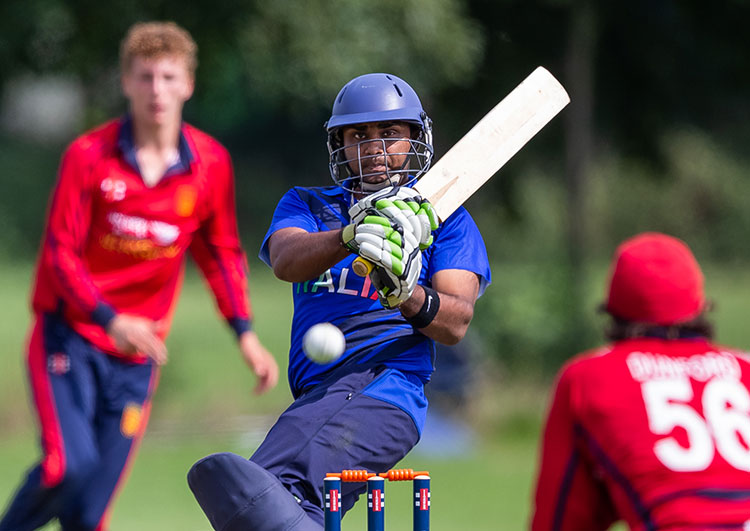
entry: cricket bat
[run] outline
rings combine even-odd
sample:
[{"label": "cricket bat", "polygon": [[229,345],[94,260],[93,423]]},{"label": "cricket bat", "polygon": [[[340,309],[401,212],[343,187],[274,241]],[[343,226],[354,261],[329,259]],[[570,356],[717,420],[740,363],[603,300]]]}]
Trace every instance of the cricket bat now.
[{"label": "cricket bat", "polygon": [[[444,221],[484,184],[569,103],[570,99],[563,86],[542,66],[536,69],[490,111],[467,133],[426,173],[422,176],[413,188],[431,203],[440,220]],[[374,266],[359,256],[353,263],[352,268],[357,275],[366,276]]]}]

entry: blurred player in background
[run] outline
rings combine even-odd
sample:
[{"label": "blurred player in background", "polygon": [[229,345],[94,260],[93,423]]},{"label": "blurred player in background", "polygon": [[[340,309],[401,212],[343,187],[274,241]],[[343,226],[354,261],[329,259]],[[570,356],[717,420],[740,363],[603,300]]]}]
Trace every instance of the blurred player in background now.
[{"label": "blurred player in background", "polygon": [[703,313],[707,310],[702,273],[689,248],[680,240],[660,233],[644,233],[620,244],[613,261],[606,311],[613,317],[608,334],[611,344],[575,357],[560,372],[544,434],[532,529],[571,531],[606,530],[618,519],[639,530],[750,530],[750,358],[748,354],[711,343],[712,330]]},{"label": "blurred player in background", "polygon": [[[292,283],[294,307],[288,377],[294,399],[249,461],[233,454],[216,454],[199,461],[187,475],[190,486],[215,529],[267,531],[320,529],[323,522],[323,479],[326,472],[358,468],[382,473],[394,466],[419,441],[427,406],[423,390],[433,370],[434,341],[453,345],[463,337],[472,318],[475,301],[491,280],[485,247],[477,227],[463,207],[438,226],[430,205],[410,187],[427,169],[432,157],[431,124],[414,89],[396,76],[379,73],[357,77],[344,86],[335,100],[327,126],[330,168],[336,186],[290,189],[279,202],[259,255],[279,278]],[[338,360],[321,366],[306,358],[301,347],[305,331],[319,322],[331,322],[342,330],[346,338],[346,350]],[[365,486],[345,482],[342,494],[342,511],[350,509]],[[352,270],[352,261],[361,254],[376,265],[370,276],[358,277]]]},{"label": "blurred player in background", "polygon": [[57,517],[63,530],[106,529],[107,511],[145,428],[159,367],[167,361],[165,339],[182,280],[186,253],[189,249],[208,281],[223,315],[236,333],[243,357],[258,378],[257,393],[275,386],[279,372],[274,359],[251,330],[245,259],[240,246],[235,215],[233,170],[228,152],[214,139],[182,121],[182,107],[192,94],[198,49],[188,32],[172,23],[140,23],[131,28],[121,45],[122,88],[129,103],[129,113],[77,138],[62,156],[58,183],[52,195],[47,226],[41,248],[33,294],[34,321],[27,354],[30,385],[41,428],[42,459],[30,472],[0,523],[0,531],[32,530]]}]

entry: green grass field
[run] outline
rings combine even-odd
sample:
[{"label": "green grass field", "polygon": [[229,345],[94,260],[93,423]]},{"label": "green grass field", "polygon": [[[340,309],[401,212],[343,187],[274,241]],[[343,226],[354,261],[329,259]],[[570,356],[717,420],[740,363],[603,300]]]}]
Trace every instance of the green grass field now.
[{"label": "green grass field", "polygon": [[[265,344],[276,354],[283,372],[279,386],[266,396],[256,397],[252,392],[253,380],[236,350],[231,333],[217,317],[212,300],[196,273],[190,270],[168,345],[171,357],[163,371],[149,429],[127,483],[118,498],[110,524],[113,531],[210,531],[210,526],[190,494],[184,475],[196,460],[212,452],[227,451],[250,455],[277,414],[291,401],[284,375],[291,309],[289,287],[258,266],[253,271],[251,291],[256,309],[256,327]],[[446,531],[469,528],[475,531],[522,530],[528,519],[539,429],[547,397],[545,380],[525,376],[513,383],[505,376],[500,383],[478,388],[470,414],[477,433],[476,443],[462,452],[446,458],[414,451],[401,466],[429,470],[433,476],[432,507],[433,530]],[[35,433],[27,394],[22,361],[28,317],[27,302],[31,266],[0,266],[0,288],[5,300],[0,310],[0,342],[3,348],[0,387],[0,504],[5,505],[28,467],[37,457]],[[720,301],[715,313],[720,341],[747,348],[750,344],[750,332],[744,321],[749,305],[747,298],[750,274],[741,268],[708,267],[711,296]],[[387,527],[393,531],[411,529],[408,485],[396,483],[387,486]],[[345,529],[365,529],[364,504],[360,503],[345,519]]]},{"label": "green grass field", "polygon": [[[518,440],[484,446],[460,459],[408,458],[402,466],[418,469],[427,468],[432,476],[432,527],[437,531],[447,531],[465,528],[469,521],[473,530],[522,529],[528,513],[528,494],[531,484],[534,448],[528,442]],[[151,438],[147,435],[127,484],[118,499],[111,522],[112,530],[165,531],[210,531],[210,526],[192,497],[185,480],[186,471],[197,459],[216,451],[231,451],[244,455],[251,453],[238,437],[207,437],[189,438],[160,436]],[[0,480],[0,495],[6,500],[27,466],[35,458],[35,449],[30,446],[33,436],[29,433],[2,439],[2,453],[0,461],[4,471]],[[389,530],[406,531],[411,530],[411,491],[408,483],[391,483],[386,486],[387,526]],[[361,502],[343,520],[347,529],[360,530],[365,528],[365,506]],[[44,529],[57,529],[52,524]]]},{"label": "green grass field", "polygon": [[[252,393],[253,378],[243,364],[228,328],[216,317],[213,301],[195,271],[189,271],[169,342],[170,360],[164,369],[155,401],[150,425],[127,483],[120,494],[110,522],[114,531],[210,530],[208,523],[192,497],[185,480],[186,471],[197,459],[216,451],[232,451],[242,455],[250,455],[277,414],[292,400],[284,376],[291,310],[289,287],[257,267],[251,282],[251,291],[256,309],[256,327],[262,339],[278,358],[283,374],[278,388],[261,398]],[[436,531],[458,529],[471,520],[473,529],[484,530],[507,529],[522,529],[528,513],[528,499],[533,472],[537,421],[519,422],[526,412],[508,414],[514,433],[482,439],[459,457],[440,458],[415,452],[401,466],[429,470],[433,476],[433,527]],[[31,267],[0,267],[0,288],[5,295],[5,303],[0,310],[0,341],[4,348],[3,369],[0,373],[0,460],[0,503],[5,504],[38,453],[22,364],[26,328],[28,324],[27,295]],[[387,490],[387,523],[390,530],[411,529],[408,485],[394,482]],[[344,520],[351,529],[364,529],[364,504],[360,504]],[[525,395],[534,402],[530,407],[538,417],[543,403],[532,392]],[[492,403],[484,402],[482,408],[493,409]]]}]

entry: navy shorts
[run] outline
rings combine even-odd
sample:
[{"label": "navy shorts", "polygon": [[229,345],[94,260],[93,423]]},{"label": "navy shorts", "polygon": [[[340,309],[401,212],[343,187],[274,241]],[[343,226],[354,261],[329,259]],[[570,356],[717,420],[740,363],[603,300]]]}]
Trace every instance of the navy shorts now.
[{"label": "navy shorts", "polygon": [[[343,374],[337,374],[302,395],[282,414],[258,449],[250,459],[275,475],[296,496],[307,513],[323,525],[323,479],[326,473],[350,469],[365,469],[372,472],[384,472],[392,468],[415,446],[419,439],[419,432],[414,417],[392,403],[370,396],[370,391],[381,387],[414,385],[414,394],[421,397],[422,388],[398,370],[381,366]],[[344,513],[353,507],[358,498],[367,488],[362,483],[343,483],[341,506]]]}]

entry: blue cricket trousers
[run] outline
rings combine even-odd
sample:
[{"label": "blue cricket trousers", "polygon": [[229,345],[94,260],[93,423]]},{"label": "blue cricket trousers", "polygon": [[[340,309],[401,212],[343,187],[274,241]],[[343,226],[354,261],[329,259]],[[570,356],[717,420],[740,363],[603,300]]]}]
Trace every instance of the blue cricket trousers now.
[{"label": "blue cricket trousers", "polygon": [[[420,434],[413,416],[384,397],[383,389],[414,395],[419,402],[419,410],[427,407],[421,382],[395,369],[380,366],[372,368],[359,368],[360,372],[334,373],[331,378],[299,397],[280,417],[250,460],[260,465],[273,474],[300,500],[300,505],[313,520],[323,524],[323,479],[328,472],[339,472],[345,469],[365,469],[376,472],[385,472],[399,462],[418,442]],[[344,513],[353,507],[360,494],[364,493],[366,485],[357,483],[343,483],[341,506]]]},{"label": "blue cricket trousers", "polygon": [[150,397],[156,385],[158,372],[151,363],[137,364],[104,354],[72,330],[56,315],[38,315],[29,340],[27,364],[31,391],[40,426],[42,456],[40,462],[31,469],[0,522],[0,531],[23,531],[37,529],[56,517],[64,531],[105,530],[110,505],[145,429],[150,408]]}]

